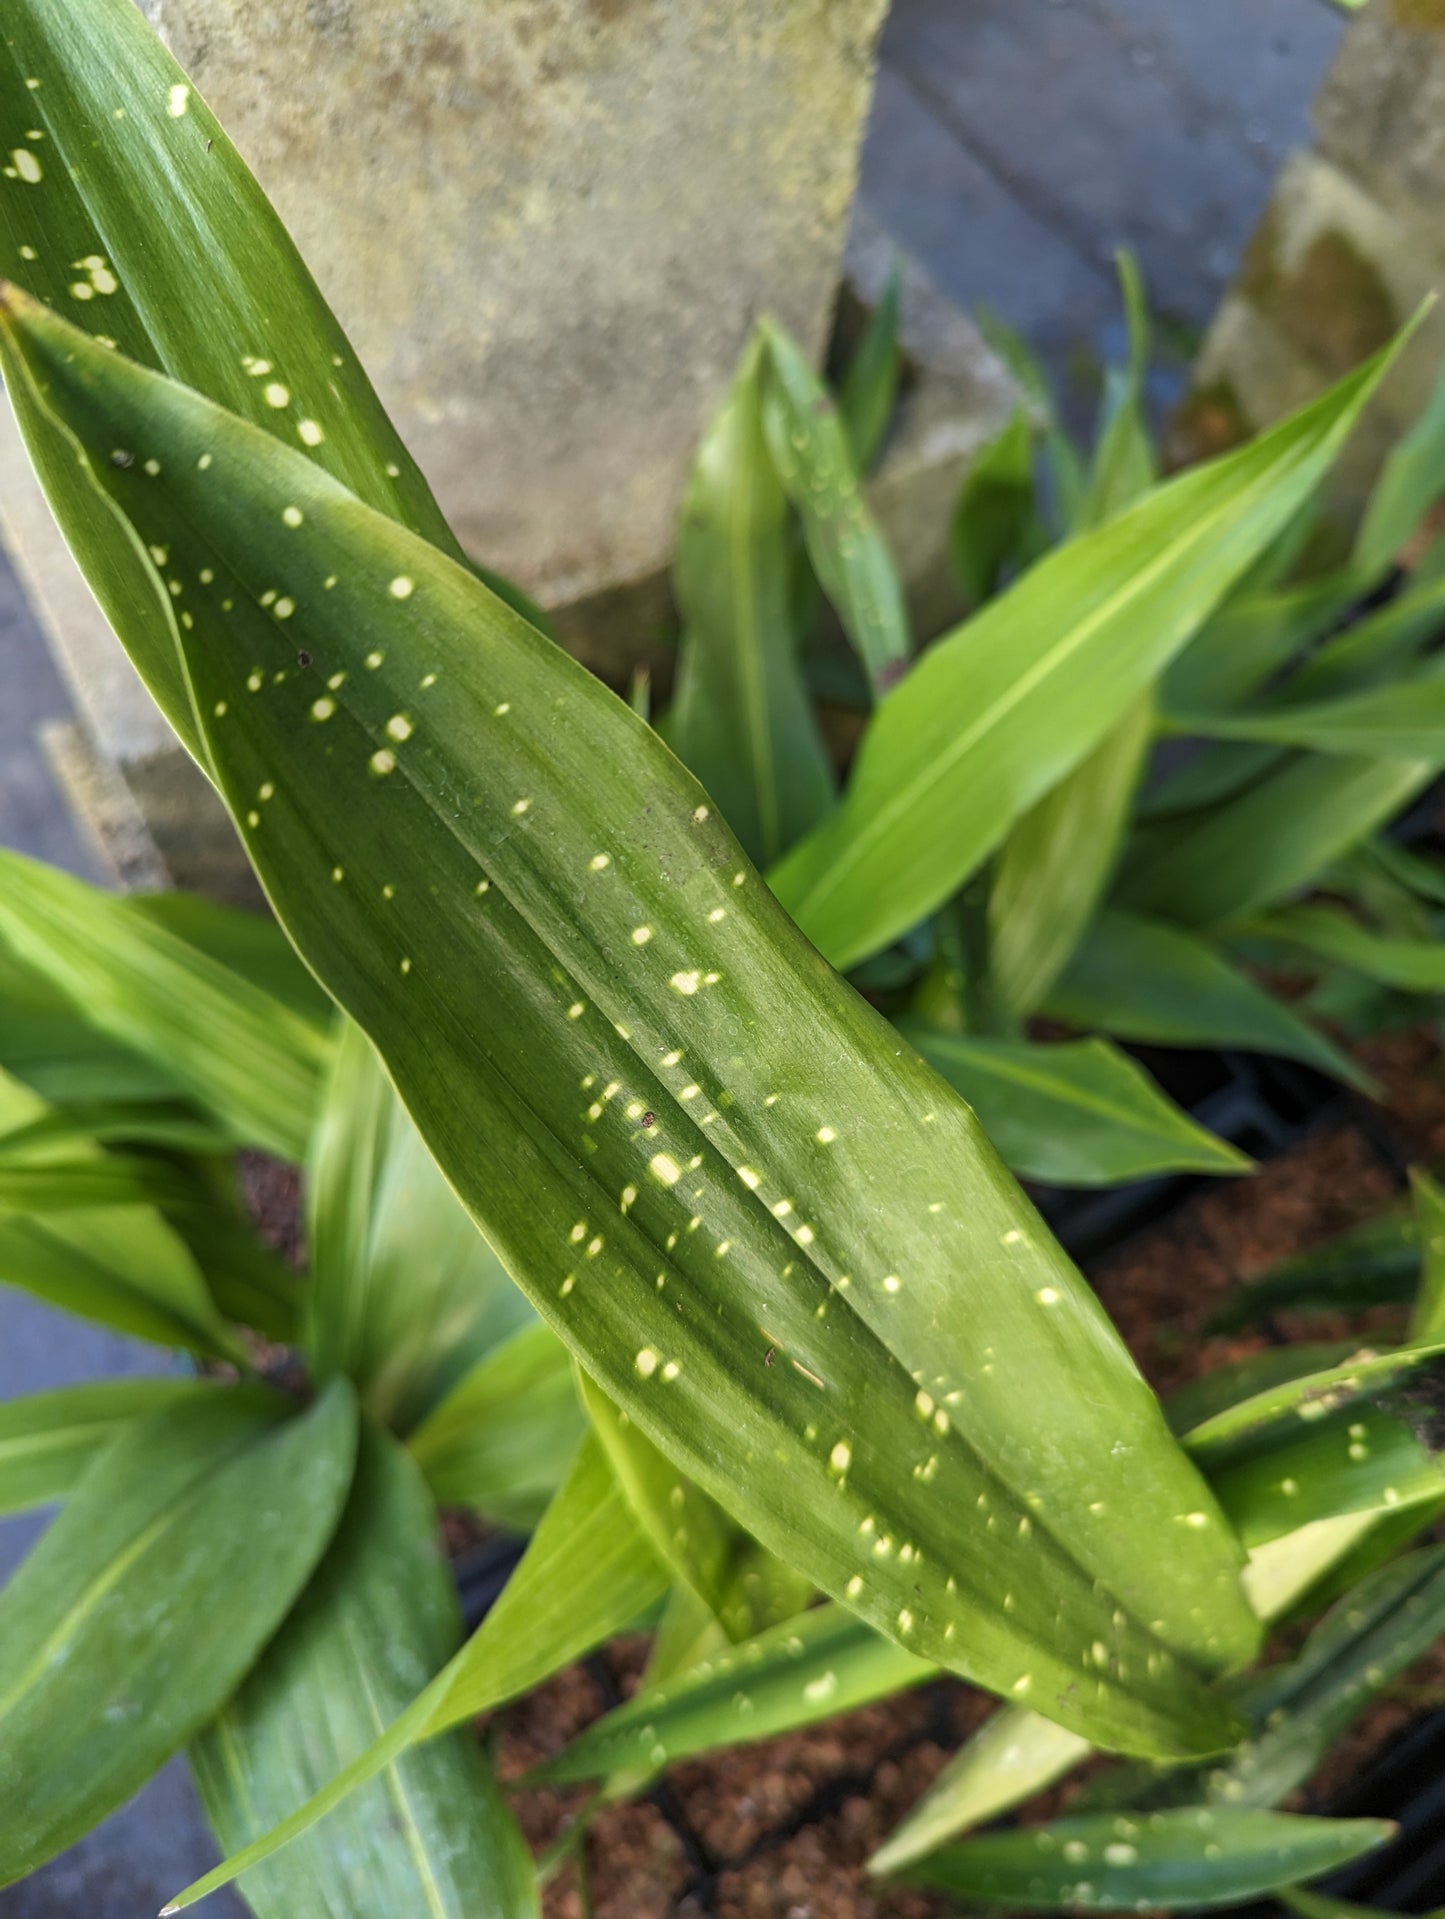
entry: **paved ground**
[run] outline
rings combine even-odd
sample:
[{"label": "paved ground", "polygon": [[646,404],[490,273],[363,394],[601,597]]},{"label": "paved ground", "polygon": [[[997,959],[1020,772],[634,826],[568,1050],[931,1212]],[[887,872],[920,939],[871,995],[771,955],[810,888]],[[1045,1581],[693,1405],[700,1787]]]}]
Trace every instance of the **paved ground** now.
[{"label": "paved ground", "polygon": [[[1111,260],[1121,242],[1138,251],[1159,313],[1171,322],[1180,360],[1214,308],[1285,150],[1307,138],[1306,109],[1341,33],[1341,17],[1322,0],[898,0],[885,37],[884,62],[864,163],[865,191],[886,222],[960,302],[991,304],[1083,392],[1100,357],[1118,354],[1121,333]],[[174,1765],[129,1808],[28,1884],[0,1893],[0,1919],[141,1919],[206,1863],[211,1851],[183,1770]],[[33,742],[37,723],[65,712],[65,696],[4,559],[0,565],[0,843],[87,873],[91,864]],[[0,1398],[99,1375],[150,1369],[155,1360],[133,1344],[53,1316],[21,1295],[0,1296]],[[35,1521],[0,1524],[0,1578],[39,1530]],[[242,1911],[228,1894],[205,1908],[220,1919]]]}]

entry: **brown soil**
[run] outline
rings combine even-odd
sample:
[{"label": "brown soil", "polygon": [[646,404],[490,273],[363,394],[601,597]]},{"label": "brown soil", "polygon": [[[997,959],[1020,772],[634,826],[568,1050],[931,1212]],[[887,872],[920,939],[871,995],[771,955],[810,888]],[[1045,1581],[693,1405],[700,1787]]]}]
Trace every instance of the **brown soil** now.
[{"label": "brown soil", "polygon": [[[864,1861],[937,1775],[947,1758],[994,1707],[990,1697],[943,1678],[913,1692],[782,1738],[676,1766],[649,1799],[600,1811],[583,1840],[591,1907],[570,1864],[558,1871],[543,1897],[547,1919],[719,1919],[936,1919],[949,1907],[930,1896],[869,1881]],[[1248,1178],[1212,1186],[1098,1267],[1093,1284],[1145,1373],[1162,1393],[1283,1337],[1389,1337],[1403,1330],[1404,1309],[1386,1306],[1355,1315],[1277,1315],[1270,1327],[1219,1337],[1204,1328],[1234,1286],[1382,1211],[1399,1197],[1401,1168],[1410,1159],[1445,1165],[1445,1067],[1434,1039],[1411,1032],[1371,1043],[1362,1056],[1388,1090],[1384,1107],[1357,1106]],[[490,1729],[503,1779],[515,1779],[637,1686],[646,1642],[620,1642],[496,1717]],[[1336,1749],[1298,1803],[1319,1806],[1424,1707],[1445,1702],[1444,1644],[1400,1680]],[[525,1834],[538,1853],[555,1843],[586,1804],[584,1791],[524,1791],[513,1796]],[[1030,1807],[1029,1818],[1054,1815],[1077,1790],[1071,1781]]]}]

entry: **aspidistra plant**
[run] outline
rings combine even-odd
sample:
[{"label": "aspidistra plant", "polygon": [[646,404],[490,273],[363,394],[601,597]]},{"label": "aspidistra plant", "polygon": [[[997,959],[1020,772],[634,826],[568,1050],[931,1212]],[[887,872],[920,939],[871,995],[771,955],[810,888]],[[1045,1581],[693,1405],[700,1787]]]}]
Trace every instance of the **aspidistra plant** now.
[{"label": "aspidistra plant", "polygon": [[[0,318],[5,380],[59,517],[141,674],[225,799],[282,926],[314,974],[374,1045],[431,1154],[539,1315],[636,1431],[778,1559],[913,1657],[965,1674],[1113,1750],[1177,1760],[1227,1747],[1238,1722],[1210,1680],[1251,1657],[1260,1629],[1239,1585],[1239,1540],[1088,1290],[1000,1163],[971,1112],[807,943],[699,786],[650,730],[462,564],[295,257],[217,124],[123,0],[20,1],[8,22],[1,96],[45,137],[0,188],[9,270],[65,312],[11,285]],[[927,909],[932,882],[888,838],[896,813],[975,778],[995,795],[997,826],[960,836],[952,874],[1090,752],[1306,498],[1372,388],[1372,367],[1244,452],[1162,489],[1036,570],[993,619],[945,639],[879,705],[872,748],[841,806],[775,875],[780,892],[840,962],[867,938],[838,930],[849,889],[875,890],[877,938]],[[449,1667],[406,1721],[412,1732],[440,1732],[491,1696]],[[927,708],[922,771],[880,808],[880,777]],[[592,1442],[558,1498],[584,1514],[608,1484]],[[886,605],[863,576],[859,635],[886,647]],[[183,216],[215,245],[149,251]],[[809,531],[814,568],[830,586],[829,521]],[[77,299],[59,260],[100,260]],[[350,1402],[340,1380],[305,1418]],[[263,1843],[177,1902],[263,1856]]]}]

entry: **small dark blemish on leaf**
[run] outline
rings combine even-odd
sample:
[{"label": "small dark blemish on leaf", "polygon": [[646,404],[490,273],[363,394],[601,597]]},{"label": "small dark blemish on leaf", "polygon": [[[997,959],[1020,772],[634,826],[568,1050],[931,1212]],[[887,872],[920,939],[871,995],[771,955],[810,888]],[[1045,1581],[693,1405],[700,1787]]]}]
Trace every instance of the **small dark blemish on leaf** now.
[{"label": "small dark blemish on leaf", "polygon": [[644,1129],[649,1129],[655,1125],[655,1113],[649,1110],[645,1112],[642,1118],[642,1125]]},{"label": "small dark blemish on leaf", "polygon": [[771,1345],[767,1350],[764,1359],[764,1366],[770,1369],[774,1363],[776,1349]]},{"label": "small dark blemish on leaf", "polygon": [[301,668],[308,668],[312,663],[312,657],[309,651],[302,649],[297,652],[297,665]]}]

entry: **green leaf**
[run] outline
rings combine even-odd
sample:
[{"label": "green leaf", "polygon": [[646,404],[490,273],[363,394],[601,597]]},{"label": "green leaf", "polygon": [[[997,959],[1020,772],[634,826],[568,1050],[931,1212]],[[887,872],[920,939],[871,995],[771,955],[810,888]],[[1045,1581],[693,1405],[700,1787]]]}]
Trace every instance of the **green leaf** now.
[{"label": "green leaf", "polygon": [[1239,1404],[1277,1386],[1334,1367],[1359,1350],[1356,1340],[1322,1342],[1292,1341],[1285,1345],[1266,1347],[1198,1377],[1168,1396],[1164,1405],[1172,1429],[1177,1433],[1187,1432]]},{"label": "green leaf", "polygon": [[867,1863],[871,1874],[893,1873],[936,1849],[944,1840],[994,1819],[1041,1793],[1077,1767],[1092,1750],[1086,1741],[1034,1713],[1008,1705],[998,1709],[960,1748],[911,1811]]},{"label": "green leaf", "polygon": [[1425,575],[1403,586],[1384,606],[1344,627],[1317,650],[1282,685],[1264,696],[1266,704],[1285,706],[1303,701],[1331,698],[1400,671],[1437,637],[1445,620],[1445,578]]},{"label": "green leaf", "polygon": [[549,1327],[535,1320],[485,1354],[459,1379],[410,1436],[408,1445],[439,1503],[468,1506],[499,1526],[530,1530],[563,1481],[586,1423],[578,1401],[570,1355]]},{"label": "green leaf", "polygon": [[882,445],[894,415],[902,372],[902,355],[899,342],[901,295],[901,273],[895,264],[849,365],[839,395],[840,417],[855,470],[861,476],[870,470]]},{"label": "green leaf", "polygon": [[530,1310],[439,1169],[398,1097],[370,1041],[351,1021],[343,1021],[311,1151],[307,1194],[311,1275],[304,1341],[317,1378],[350,1377],[372,1416],[406,1433],[479,1359],[531,1318]]},{"label": "green leaf", "polygon": [[1436,761],[1294,756],[1236,797],[1199,815],[1153,826],[1139,839],[1115,894],[1121,905],[1195,926],[1215,925],[1243,917],[1312,882],[1320,873],[1401,810],[1434,777]]},{"label": "green leaf", "polygon": [[1224,1174],[1249,1170],[1249,1158],[1201,1127],[1167,1097],[1137,1064],[1102,1039],[1047,1044],[949,1034],[908,1020],[901,1029],[926,1060],[968,1100],[1007,1163],[1022,1175],[1059,1184],[1080,1186],[1108,1184],[1178,1169]]},{"label": "green leaf", "polygon": [[765,353],[761,371],[762,421],[777,477],[801,518],[809,561],[868,675],[876,697],[907,665],[912,649],[902,589],[888,549],[863,496],[845,425],[836,405],[792,339],[773,322],[761,324]]},{"label": "green leaf", "polygon": [[1354,1588],[1312,1632],[1299,1656],[1245,1683],[1242,1692],[1256,1730],[1224,1764],[1207,1774],[1209,1797],[1232,1804],[1275,1806],[1306,1782],[1354,1720],[1395,1678],[1424,1654],[1445,1630],[1445,1548],[1412,1553],[1378,1570]]},{"label": "green leaf", "polygon": [[0,1515],[59,1500],[71,1493],[97,1454],[130,1424],[156,1410],[217,1391],[209,1382],[184,1378],[134,1378],[66,1388],[0,1402]]},{"label": "green leaf", "polygon": [[965,1901],[1028,1910],[1169,1910],[1234,1904],[1292,1881],[1320,1875],[1385,1842],[1395,1829],[1385,1821],[1322,1819],[1251,1810],[1193,1808],[1169,1812],[1071,1817],[1036,1827],[984,1835],[937,1853],[910,1869],[907,1879]]},{"label": "green leaf", "polygon": [[[238,1357],[192,1256],[173,1229],[149,1205],[132,1203],[74,1211],[53,1210],[31,1215],[0,1211],[0,1284],[14,1285],[60,1308],[139,1338],[204,1354]],[[49,1109],[28,1087],[0,1072],[0,1129],[18,1129],[43,1118]],[[75,1154],[77,1147],[31,1148],[32,1154]],[[96,1147],[95,1163],[104,1157]]]},{"label": "green leaf", "polygon": [[1149,323],[1145,292],[1136,259],[1126,248],[1115,254],[1128,326],[1128,358],[1125,368],[1110,368],[1106,377],[1101,429],[1085,492],[1073,528],[1076,534],[1107,523],[1145,494],[1154,483],[1156,475],[1154,453],[1144,415],[1144,391],[1150,346]]},{"label": "green leaf", "polygon": [[1356,1086],[1371,1083],[1350,1058],[1242,972],[1204,938],[1121,909],[1108,908],[1092,924],[1042,1006],[1046,1015],[1085,1029],[1103,1030],[1125,1040],[1170,1046],[1225,1046],[1296,1058]]},{"label": "green leaf", "polygon": [[0,1687],[0,1770],[7,1782],[7,1816],[0,1834],[0,1884],[12,1883],[61,1851],[122,1802],[222,1705],[288,1611],[334,1529],[351,1478],[356,1432],[355,1401],[340,1383],[303,1415],[293,1415],[283,1400],[254,1388],[210,1393],[132,1424],[103,1455],[0,1596],[0,1639],[7,1655]]},{"label": "green leaf", "polygon": [[1204,714],[1198,730],[1216,733],[1215,717],[1250,695],[1330,628],[1347,606],[1357,587],[1352,576],[1333,575],[1243,598],[1236,595],[1217,612],[1164,675],[1160,701],[1169,713]]},{"label": "green leaf", "polygon": [[1420,1283],[1410,1323],[1409,1339],[1412,1344],[1425,1345],[1445,1339],[1445,1193],[1434,1179],[1420,1167],[1413,1167],[1410,1173],[1418,1247],[1421,1263]]},{"label": "green leaf", "polygon": [[1304,1525],[1252,1549],[1243,1582],[1258,1616],[1267,1621],[1279,1620],[1309,1602],[1314,1591],[1331,1581],[1336,1569],[1348,1564],[1356,1554],[1367,1548],[1378,1527],[1390,1523],[1372,1511],[1341,1514]]},{"label": "green leaf", "polygon": [[[44,136],[25,143],[29,164],[0,179],[0,271],[130,357],[165,371],[306,454],[371,505],[460,556],[427,487],[278,218],[204,101],[129,0],[13,0],[0,44],[0,109],[7,125]],[[65,437],[25,390],[9,395],[62,527],[116,631],[144,630],[156,663],[152,691],[182,738],[196,752],[199,735],[169,632],[172,615],[157,594],[147,558],[115,516],[98,512]],[[180,234],[185,244],[158,244]]]},{"label": "green leaf", "polygon": [[1305,953],[1313,958],[1352,969],[1373,980],[1414,993],[1445,992],[1445,941],[1398,939],[1380,935],[1341,912],[1325,905],[1283,906],[1238,928],[1240,938],[1259,939]]},{"label": "green leaf", "polygon": [[1396,562],[1432,506],[1445,495],[1445,374],[1437,380],[1432,397],[1404,436],[1394,445],[1374,486],[1356,538],[1353,559],[1366,578],[1375,578]]},{"label": "green leaf", "polygon": [[993,310],[981,305],[974,316],[986,341],[1006,365],[1028,401],[1033,414],[1042,424],[1044,456],[1051,486],[1054,515],[1064,534],[1073,529],[1079,519],[1086,483],[1084,465],[1076,446],[1060,421],[1043,367],[1017,332],[1005,325]]},{"label": "green leaf", "polygon": [[1037,1009],[1078,946],[1111,879],[1132,802],[1152,736],[1153,716],[1150,698],[1143,695],[1085,759],[1018,821],[1005,843],[994,870],[988,901],[990,972],[994,994],[1015,1015],[1023,1018]]},{"label": "green leaf", "polygon": [[232,908],[193,893],[160,893],[129,896],[127,908],[146,922],[156,925],[289,1007],[297,1016],[322,1032],[329,1027],[335,1010],[331,1000],[302,962],[274,919],[260,913]]},{"label": "green leaf", "polygon": [[278,1852],[414,1746],[508,1701],[631,1625],[667,1591],[668,1577],[615,1481],[599,1443],[591,1433],[584,1439],[569,1477],[542,1520],[521,1561],[482,1626],[384,1734],[303,1805],[177,1896],[163,1911],[175,1914]]},{"label": "green leaf", "polygon": [[1338,1235],[1319,1248],[1284,1261],[1238,1289],[1209,1322],[1209,1332],[1233,1331],[1282,1308],[1294,1311],[1346,1311],[1386,1302],[1411,1299],[1419,1285],[1422,1259],[1418,1225],[1408,1211],[1400,1209]]},{"label": "green leaf", "polygon": [[1183,1435],[1184,1445],[1211,1475],[1231,1459],[1254,1451],[1261,1437],[1285,1427],[1294,1428],[1296,1420],[1311,1423],[1359,1402],[1371,1399],[1445,1353],[1445,1343],[1431,1347],[1409,1346],[1384,1353],[1361,1347],[1349,1360],[1321,1371],[1275,1381],[1258,1392],[1219,1411]]},{"label": "green leaf", "polygon": [[[311,465],[190,393],[89,344],[13,292],[4,337],[9,378],[41,378],[146,546],[166,532],[188,581],[205,566],[234,588],[194,593],[194,627],[178,629],[214,764],[278,914],[313,970],[373,1038],[430,1148],[538,1309],[641,1430],[763,1544],[835,1597],[863,1577],[858,1611],[920,1653],[1086,1723],[1100,1742],[1174,1751],[1227,1741],[1230,1724],[1196,1672],[1249,1657],[1257,1631],[1237,1587],[1238,1553],[1101,1310],[992,1155],[969,1112],[809,950],[670,754],[624,705],[445,558],[341,491]],[[1122,1666],[1079,1697],[1077,1648],[1105,1640]],[[1038,1400],[1023,1408],[1012,1383],[1025,1366]],[[99,451],[119,443],[142,457],[118,469]],[[271,582],[300,612],[278,622]],[[264,818],[252,801],[275,780]]]},{"label": "green leaf", "polygon": [[1402,1420],[1366,1404],[1326,1418],[1314,1427],[1297,1427],[1277,1435],[1269,1450],[1248,1453],[1211,1471],[1211,1484],[1246,1544],[1252,1548],[1307,1525],[1352,1513],[1384,1512],[1437,1503],[1445,1491],[1445,1471]]},{"label": "green leaf", "polygon": [[851,965],[886,944],[955,892],[1019,816],[1093,750],[1283,524],[1328,464],[1380,372],[1376,363],[1248,447],[1164,485],[1118,518],[1059,549],[927,654],[880,706],[863,742],[840,808],[784,858],[772,877],[779,895],[818,947],[840,966]]},{"label": "green leaf", "polygon": [[327,1029],[177,936],[134,904],[10,852],[0,851],[0,938],[47,977],[96,1027],[143,1056],[152,1058],[241,1144],[251,1144],[293,1160],[302,1157],[329,1045]]},{"label": "green leaf", "polygon": [[981,449],[968,467],[950,523],[948,551],[969,606],[978,607],[996,594],[1010,576],[1025,569],[1044,549],[1048,539],[1038,519],[1034,479],[1033,428],[1027,409],[1018,408],[1001,434]]},{"label": "green leaf", "polygon": [[1169,718],[1176,729],[1215,737],[1305,748],[1328,754],[1438,763],[1445,759],[1445,678],[1419,677],[1352,693],[1333,700],[1221,714],[1170,713]]},{"label": "green leaf", "polygon": [[760,388],[764,347],[753,341],[727,399],[697,453],[682,513],[673,583],[684,621],[675,700],[669,720],[669,744],[709,790],[751,857],[764,863],[777,857],[826,812],[835,794],[832,771],[801,673],[790,605],[793,560],[787,499],[773,469],[763,431]]},{"label": "green leaf", "polygon": [[828,1604],[787,1622],[654,1688],[649,1687],[590,1727],[532,1776],[554,1784],[647,1770],[716,1748],[765,1739],[849,1710],[929,1678],[935,1669],[879,1636],[842,1607]]},{"label": "green leaf", "polygon": [[[1300,1919],[1382,1919],[1384,1909],[1351,1902],[1296,1887],[1275,1888],[1274,1896],[1290,1910],[1300,1915]],[[1336,0],[1336,4],[1348,9],[1357,9],[1364,0]],[[1439,1919],[1444,1908],[1435,1908],[1426,1919]]]},{"label": "green leaf", "polygon": [[[416,1470],[396,1444],[368,1422],[362,1427],[355,1480],[335,1538],[296,1607],[235,1695],[192,1742],[189,1753],[206,1811],[224,1851],[234,1851],[258,1837],[368,1748],[454,1652],[460,1633],[455,1594],[438,1549],[436,1515]],[[406,1752],[345,1804],[322,1833],[312,1833],[244,1878],[241,1890],[260,1919],[394,1919],[401,1914],[427,1914],[432,1919],[527,1919],[540,1911],[530,1858],[472,1733],[463,1729]]]}]

